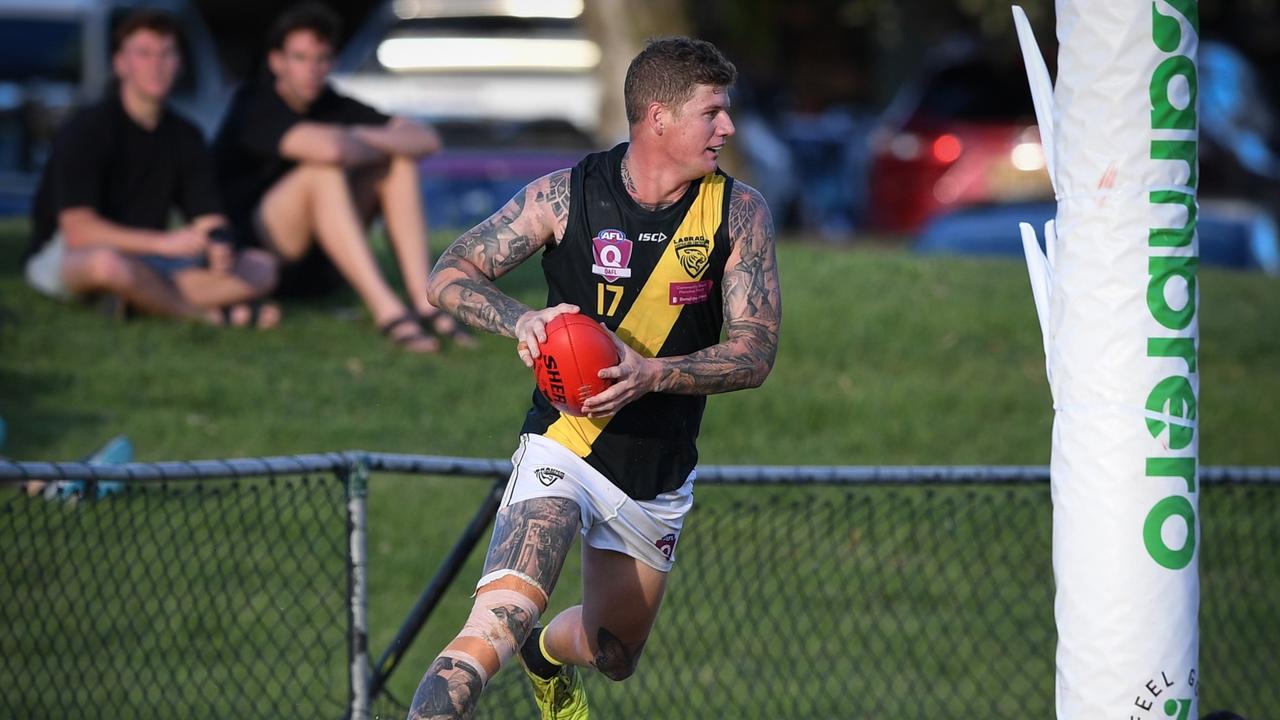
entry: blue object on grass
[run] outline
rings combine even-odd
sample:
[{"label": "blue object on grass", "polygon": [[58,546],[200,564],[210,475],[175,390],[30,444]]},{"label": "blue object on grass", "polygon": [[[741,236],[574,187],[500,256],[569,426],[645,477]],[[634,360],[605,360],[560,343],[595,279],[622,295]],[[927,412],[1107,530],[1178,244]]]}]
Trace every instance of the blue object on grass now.
[{"label": "blue object on grass", "polygon": [[[113,438],[92,454],[85,458],[85,462],[91,465],[118,465],[132,462],[134,455],[133,443],[125,436],[121,435]],[[46,493],[47,497],[51,495],[59,499],[70,499],[83,497],[87,483],[85,480],[63,480],[51,483]],[[118,481],[96,481],[96,497],[100,499],[105,497],[123,492],[123,483]]]}]

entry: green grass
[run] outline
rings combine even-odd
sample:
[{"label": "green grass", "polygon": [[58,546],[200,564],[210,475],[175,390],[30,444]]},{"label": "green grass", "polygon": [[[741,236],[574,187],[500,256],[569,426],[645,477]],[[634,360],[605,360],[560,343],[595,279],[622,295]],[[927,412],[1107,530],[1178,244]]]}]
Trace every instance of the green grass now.
[{"label": "green grass", "polygon": [[[486,336],[474,353],[451,348],[436,358],[393,351],[350,294],[319,305],[288,304],[285,324],[275,332],[226,330],[147,319],[115,325],[84,308],[49,301],[26,288],[18,267],[24,225],[0,226],[0,414],[8,423],[7,455],[21,459],[76,458],[114,433],[132,436],[142,459],[182,459],[295,453],[343,449],[506,457],[512,448],[533,382],[505,339]],[[700,443],[704,462],[836,464],[1047,463],[1052,413],[1039,334],[1024,268],[1018,261],[924,258],[897,252],[854,251],[790,242],[779,249],[786,319],[774,374],[761,389],[711,398]],[[1280,425],[1280,334],[1280,282],[1255,274],[1202,271],[1202,459],[1205,464],[1278,464],[1280,458],[1274,432]],[[544,299],[536,266],[529,265],[507,280],[506,288],[531,304]]]},{"label": "green grass", "polygon": [[[318,304],[287,304],[285,324],[276,331],[224,330],[145,319],[114,325],[85,308],[48,301],[25,287],[18,266],[25,225],[0,225],[0,413],[9,427],[4,454],[17,459],[75,459],[116,433],[131,436],[143,461],[289,454],[347,449],[488,457],[510,455],[533,382],[504,339],[484,336],[478,349],[422,358],[393,350],[349,293]],[[703,462],[719,464],[1043,464],[1048,462],[1052,413],[1041,342],[1024,267],[1019,261],[925,258],[892,251],[852,250],[788,241],[779,250],[785,310],[782,344],[774,373],[762,389],[711,398],[700,441]],[[1205,270],[1201,274],[1201,456],[1203,464],[1280,464],[1280,372],[1276,317],[1280,317],[1280,282],[1257,275]],[[369,545],[373,652],[380,652],[487,489],[485,481],[379,475],[371,480]],[[466,613],[468,587],[479,572],[475,556],[391,684],[401,698],[411,695],[419,674]],[[869,594],[878,603],[847,622],[872,624],[897,618],[902,639],[929,625],[930,612],[946,600],[946,575],[915,595]],[[873,665],[852,667],[889,690],[942,683],[963,698],[989,692],[953,667],[954,658],[895,675]],[[858,559],[907,574],[928,561],[909,537],[891,536],[895,550]],[[507,290],[534,305],[544,297],[536,266],[530,264],[503,282]],[[699,505],[713,516],[755,494],[746,489],[700,490]],[[734,552],[765,552],[769,543],[730,524],[725,532]],[[751,686],[752,668],[745,661],[740,673],[706,682],[707,693]],[[578,582],[576,562],[570,562],[552,606],[574,603]],[[681,550],[689,556],[727,552],[725,545],[701,544],[695,531]],[[932,632],[900,641],[913,658],[928,649]],[[1043,582],[1043,566],[1018,582]],[[442,233],[433,239],[438,251],[450,238]],[[704,657],[712,661],[723,653],[712,647]],[[852,595],[866,594],[854,577]],[[646,662],[664,663],[656,649]],[[675,585],[671,604],[683,602]],[[1027,655],[1008,658],[1011,669]]]}]

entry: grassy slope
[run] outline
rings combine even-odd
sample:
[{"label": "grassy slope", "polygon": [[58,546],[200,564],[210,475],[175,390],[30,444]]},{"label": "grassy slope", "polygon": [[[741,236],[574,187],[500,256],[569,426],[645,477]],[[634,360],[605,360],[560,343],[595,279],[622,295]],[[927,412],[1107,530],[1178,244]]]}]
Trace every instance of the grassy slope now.
[{"label": "grassy slope", "polygon": [[[8,455],[28,459],[73,459],[113,433],[130,434],[144,459],[177,459],[294,453],[347,448],[498,457],[509,454],[532,381],[502,338],[485,337],[480,350],[426,358],[391,351],[350,296],[320,306],[290,305],[286,325],[276,332],[229,331],[150,320],[111,325],[91,312],[45,300],[24,287],[17,267],[22,225],[0,225],[0,413],[9,425]],[[1024,270],[1017,261],[940,259],[789,244],[780,249],[786,314],[781,351],[774,374],[762,389],[712,399],[701,442],[704,461],[716,463],[1046,463],[1052,417],[1039,336]],[[1202,272],[1202,460],[1207,464],[1276,464],[1280,459],[1272,434],[1280,424],[1280,373],[1274,372],[1279,353],[1280,282],[1256,275]],[[531,266],[508,281],[508,288],[531,303],[541,300],[540,282]]]},{"label": "grassy slope", "polygon": [[[24,459],[76,458],[114,433],[132,436],[143,459],[207,458],[349,449],[503,457],[509,455],[532,382],[503,339],[483,338],[480,350],[425,359],[391,351],[349,296],[316,306],[289,305],[286,325],[275,332],[227,331],[148,320],[113,326],[88,311],[47,301],[26,289],[16,269],[22,226],[0,226],[0,413],[9,424],[8,455]],[[815,245],[785,244],[780,253],[787,318],[776,372],[762,389],[712,399],[700,443],[705,462],[798,464],[1045,463],[1052,417],[1039,336],[1024,270],[1017,261],[929,259],[888,252],[853,252]],[[1274,432],[1280,425],[1280,375],[1273,370],[1280,353],[1274,318],[1280,314],[1280,283],[1258,276],[1206,271],[1202,273],[1203,460],[1207,464],[1280,464]],[[370,504],[373,649],[379,651],[484,492],[485,483],[375,476]],[[468,601],[459,587],[408,658],[394,686],[404,696]],[[536,272],[530,267],[508,280],[507,288],[532,304],[542,299]],[[571,562],[554,603],[572,603],[577,579]],[[463,585],[476,575],[478,558],[473,558]]]}]

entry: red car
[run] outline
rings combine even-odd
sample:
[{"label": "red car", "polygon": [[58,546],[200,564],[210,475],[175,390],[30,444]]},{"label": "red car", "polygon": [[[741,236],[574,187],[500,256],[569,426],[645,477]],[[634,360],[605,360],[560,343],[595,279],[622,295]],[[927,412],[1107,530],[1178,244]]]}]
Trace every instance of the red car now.
[{"label": "red car", "polygon": [[870,183],[870,222],[874,229],[890,232],[914,232],[933,216],[963,206],[991,202],[1051,198],[1052,192],[1022,64],[1015,56],[1012,62],[995,62],[975,52],[963,50],[933,64],[914,81],[907,84],[890,105],[872,136]]}]

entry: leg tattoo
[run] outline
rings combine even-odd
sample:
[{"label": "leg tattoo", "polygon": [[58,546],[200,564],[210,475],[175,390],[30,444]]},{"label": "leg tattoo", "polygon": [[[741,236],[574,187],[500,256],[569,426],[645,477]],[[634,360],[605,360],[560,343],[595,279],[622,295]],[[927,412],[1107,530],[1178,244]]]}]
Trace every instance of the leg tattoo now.
[{"label": "leg tattoo", "polygon": [[462,720],[470,717],[480,693],[483,683],[479,672],[467,663],[447,657],[439,657],[428,670],[416,692],[409,711],[408,720]]},{"label": "leg tattoo", "polygon": [[530,579],[549,595],[554,586],[580,524],[578,505],[570,500],[558,498],[536,498],[503,508],[498,515],[492,542],[485,563],[484,574],[509,568]]},{"label": "leg tattoo", "polygon": [[633,649],[629,649],[617,637],[604,627],[600,627],[597,634],[597,649],[594,660],[594,667],[608,678],[617,681],[624,680],[633,674],[638,663],[639,655],[643,648],[643,642]]}]

